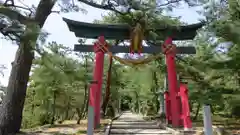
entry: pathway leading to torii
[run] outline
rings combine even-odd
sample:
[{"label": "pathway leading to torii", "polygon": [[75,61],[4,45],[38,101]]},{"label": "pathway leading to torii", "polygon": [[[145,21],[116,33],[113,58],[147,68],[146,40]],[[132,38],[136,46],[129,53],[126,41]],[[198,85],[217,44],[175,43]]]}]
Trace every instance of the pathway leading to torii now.
[{"label": "pathway leading to torii", "polygon": [[171,133],[163,129],[162,129],[158,126],[156,121],[145,121],[141,115],[134,114],[129,111],[127,111],[123,113],[117,120],[113,121],[112,126],[110,131],[110,135],[171,135]]}]

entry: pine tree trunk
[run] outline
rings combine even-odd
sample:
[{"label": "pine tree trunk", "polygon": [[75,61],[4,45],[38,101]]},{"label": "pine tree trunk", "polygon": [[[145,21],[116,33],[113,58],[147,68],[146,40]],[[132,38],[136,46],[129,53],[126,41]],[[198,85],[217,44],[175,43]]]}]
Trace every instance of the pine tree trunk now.
[{"label": "pine tree trunk", "polygon": [[89,103],[89,92],[88,92],[86,100],[85,108],[83,116],[85,116],[82,118],[86,118],[87,115],[86,115],[88,111]]},{"label": "pine tree trunk", "polygon": [[193,110],[193,104],[195,103],[190,101],[189,105],[190,109],[190,112],[194,111]]},{"label": "pine tree trunk", "polygon": [[211,111],[214,116],[215,111],[215,107],[214,109],[213,105],[210,105]]},{"label": "pine tree trunk", "polygon": [[29,74],[34,56],[34,52],[33,54],[29,45],[23,45],[25,44],[21,45],[17,51],[15,59],[12,65],[12,68],[10,77],[7,89],[7,93],[5,99],[4,97],[3,105],[0,109],[1,114],[0,115],[0,134],[3,135],[7,135],[11,133],[15,133],[19,131],[21,124],[22,116],[22,112],[24,104],[24,102],[26,94],[27,83],[29,78]]},{"label": "pine tree trunk", "polygon": [[70,105],[70,101],[68,99],[67,104],[67,106],[65,114],[65,116],[64,120],[69,120],[69,115]]},{"label": "pine tree trunk", "polygon": [[201,104],[199,103],[198,103],[196,112],[194,117],[193,120],[197,120],[199,113]]},{"label": "pine tree trunk", "polygon": [[52,116],[50,124],[53,125],[55,121],[56,107],[56,99],[57,95],[56,97],[56,91],[54,91],[53,94],[53,99],[52,112]]},{"label": "pine tree trunk", "polygon": [[79,117],[77,121],[77,125],[78,123],[79,125],[81,120],[84,116],[86,105],[87,103],[88,105],[87,99],[88,101],[88,97],[87,94],[88,96],[87,90],[88,92],[88,86],[89,85],[85,84],[84,89],[85,89],[84,94],[84,103],[83,103],[80,111],[79,108],[76,109],[78,113],[78,117]]},{"label": "pine tree trunk", "polygon": [[107,79],[107,84],[105,93],[105,97],[102,105],[103,114],[105,115],[107,106],[110,98],[110,90],[111,76],[112,65],[113,59],[111,55],[109,58],[109,65]]},{"label": "pine tree trunk", "polygon": [[[37,38],[37,35],[35,38],[27,40],[27,38],[22,38],[21,36],[20,43],[20,44],[16,54],[15,59],[12,65],[12,68],[11,73],[9,79],[6,96],[4,99],[3,104],[0,108],[0,135],[13,135],[18,132],[20,131],[21,124],[22,120],[22,113],[24,105],[24,103],[26,95],[27,84],[29,79],[29,75],[33,59],[34,59],[33,46],[33,42],[36,42]],[[51,10],[54,5],[56,1],[54,0],[41,0],[37,8],[36,13],[35,20],[41,29],[48,16],[51,12]]]}]

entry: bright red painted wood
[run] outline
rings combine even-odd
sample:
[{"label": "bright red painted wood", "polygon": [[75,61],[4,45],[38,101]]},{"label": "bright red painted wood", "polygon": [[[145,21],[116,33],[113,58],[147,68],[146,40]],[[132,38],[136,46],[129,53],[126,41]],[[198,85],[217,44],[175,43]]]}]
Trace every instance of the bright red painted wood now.
[{"label": "bright red painted wood", "polygon": [[190,110],[189,106],[188,91],[187,86],[184,84],[180,84],[180,91],[182,106],[182,116],[184,128],[188,129],[192,128],[192,122],[190,118]]},{"label": "bright red painted wood", "polygon": [[[175,127],[179,127],[180,125],[180,109],[179,102],[177,98],[179,89],[178,88],[177,75],[176,71],[176,67],[175,60],[176,52],[171,52],[173,53],[167,53],[166,56],[166,61],[168,76],[169,91],[171,103],[171,114],[172,126]],[[172,38],[167,38],[165,41],[164,45],[167,46],[172,45]]]},{"label": "bright red painted wood", "polygon": [[103,36],[101,36],[97,39],[99,40],[94,44],[95,56],[95,65],[93,78],[97,81],[97,83],[96,87],[92,87],[95,89],[96,96],[95,97],[94,110],[95,114],[94,121],[95,129],[100,123],[100,119],[101,105],[102,87],[103,70],[104,66],[104,51],[101,50],[101,45],[105,45],[105,40]]}]

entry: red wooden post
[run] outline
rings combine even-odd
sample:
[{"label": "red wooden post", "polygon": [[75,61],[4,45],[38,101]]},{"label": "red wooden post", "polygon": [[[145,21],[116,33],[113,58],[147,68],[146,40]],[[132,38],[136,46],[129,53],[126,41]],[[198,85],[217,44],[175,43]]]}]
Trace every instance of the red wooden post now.
[{"label": "red wooden post", "polygon": [[189,105],[188,94],[188,90],[186,85],[181,83],[180,86],[180,91],[182,106],[182,117],[183,121],[184,129],[191,129],[192,127],[192,122],[190,118],[190,110]]},{"label": "red wooden post", "polygon": [[103,48],[102,49],[103,44],[105,47],[106,43],[105,40],[103,36],[101,36],[97,39],[99,40],[94,44],[95,60],[95,65],[93,78],[98,82],[96,87],[94,87],[96,92],[95,105],[94,111],[95,115],[94,120],[94,128],[97,128],[100,123],[100,119],[101,105],[102,87],[103,70],[104,64],[104,54],[105,52]]},{"label": "red wooden post", "polygon": [[171,113],[170,108],[171,110],[170,104],[169,93],[167,90],[166,92],[164,92],[165,102],[165,106],[166,108],[165,109],[166,113],[165,111],[166,119],[167,124],[171,124]]},{"label": "red wooden post", "polygon": [[172,126],[175,127],[179,127],[180,125],[180,109],[179,102],[177,98],[179,89],[178,88],[177,76],[176,69],[175,60],[176,52],[174,51],[169,50],[169,52],[166,48],[173,45],[172,40],[172,38],[167,38],[163,46],[163,50],[165,50],[166,56],[166,62],[168,75],[169,91],[171,102],[171,114]]}]

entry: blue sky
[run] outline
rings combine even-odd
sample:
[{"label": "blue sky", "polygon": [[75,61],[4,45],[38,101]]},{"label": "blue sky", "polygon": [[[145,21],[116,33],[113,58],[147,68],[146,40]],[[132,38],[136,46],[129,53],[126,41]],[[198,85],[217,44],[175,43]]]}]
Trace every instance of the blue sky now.
[{"label": "blue sky", "polygon": [[[66,14],[60,13],[62,14],[53,13],[49,16],[43,28],[45,30],[50,33],[49,37],[48,37],[47,41],[56,41],[56,42],[72,48],[75,43],[77,43],[77,39],[74,34],[69,31],[64,21],[63,23],[62,17],[66,17],[72,19],[80,21],[89,22],[91,22],[96,19],[101,19],[101,16],[107,13],[106,11],[93,8],[83,4],[79,6],[87,9],[88,13],[87,14],[79,13],[70,13]],[[14,59],[17,46],[12,44],[10,41],[7,41],[3,39],[0,39],[0,64],[4,64],[7,68],[4,72],[4,77],[0,77],[0,83],[6,86],[7,84],[11,69],[11,63]],[[185,5],[180,7],[179,7],[173,11],[172,16],[181,16],[181,20],[190,24],[193,23],[197,23],[201,16],[196,11],[199,9],[195,8],[189,8],[189,7]],[[39,3],[35,0],[24,0],[25,3],[28,3],[28,5],[35,4]],[[57,10],[57,7],[55,7],[54,10]]]}]

